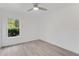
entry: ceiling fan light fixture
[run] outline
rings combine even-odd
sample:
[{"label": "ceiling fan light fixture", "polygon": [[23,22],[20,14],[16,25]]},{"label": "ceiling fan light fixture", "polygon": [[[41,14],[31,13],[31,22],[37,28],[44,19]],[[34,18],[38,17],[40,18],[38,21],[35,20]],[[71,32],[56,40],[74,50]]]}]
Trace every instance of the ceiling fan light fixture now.
[{"label": "ceiling fan light fixture", "polygon": [[38,7],[34,7],[33,10],[38,11],[40,9]]},{"label": "ceiling fan light fixture", "polygon": [[49,9],[41,7],[40,7],[38,3],[34,3],[32,8],[28,9],[28,11],[33,11],[31,10],[37,11],[42,10],[43,11],[47,11]]}]

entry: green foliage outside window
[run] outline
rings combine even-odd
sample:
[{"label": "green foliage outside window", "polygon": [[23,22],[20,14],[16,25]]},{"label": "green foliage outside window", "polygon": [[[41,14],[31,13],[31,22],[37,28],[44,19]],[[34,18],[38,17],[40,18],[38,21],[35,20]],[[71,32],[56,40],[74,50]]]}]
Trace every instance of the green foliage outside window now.
[{"label": "green foliage outside window", "polygon": [[19,34],[19,20],[18,19],[8,18],[8,37],[12,37],[20,35]]}]

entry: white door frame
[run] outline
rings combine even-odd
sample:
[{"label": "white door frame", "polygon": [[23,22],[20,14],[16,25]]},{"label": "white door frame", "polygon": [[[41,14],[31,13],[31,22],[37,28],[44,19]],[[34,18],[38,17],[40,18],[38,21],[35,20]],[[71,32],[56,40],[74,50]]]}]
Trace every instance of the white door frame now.
[{"label": "white door frame", "polygon": [[2,46],[2,17],[0,17],[0,49]]}]

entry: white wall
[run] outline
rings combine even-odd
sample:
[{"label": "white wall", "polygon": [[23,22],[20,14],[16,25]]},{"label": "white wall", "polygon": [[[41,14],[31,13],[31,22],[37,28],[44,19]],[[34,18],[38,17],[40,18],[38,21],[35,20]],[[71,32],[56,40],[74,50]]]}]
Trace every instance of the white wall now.
[{"label": "white wall", "polygon": [[[34,19],[31,15],[30,18],[27,14],[15,12],[3,10],[0,10],[0,12],[1,18],[0,18],[2,21],[2,46],[5,46],[15,44],[29,41],[34,40],[36,40],[38,36],[37,34],[38,30],[37,31],[38,27],[37,29],[38,25],[38,22],[37,24],[38,20],[36,19]],[[7,23],[8,17],[12,17],[16,18],[20,20],[20,26],[21,32],[20,30],[21,36],[12,38],[9,38],[7,32],[8,31],[7,27]],[[0,39],[0,41],[1,41],[1,40]]]},{"label": "white wall", "polygon": [[[0,8],[0,12],[1,18],[0,18],[2,21],[2,42],[0,39],[0,41],[2,44],[2,46],[6,46],[15,44],[24,42],[28,42],[28,41],[40,39],[39,37],[40,35],[39,36],[40,32],[40,19],[46,14],[43,12],[39,11],[39,13],[37,12],[32,11],[34,12],[27,12],[29,13],[25,12],[26,13],[14,11],[12,9],[12,11],[1,9]],[[7,30],[8,32],[7,25],[8,21],[7,23],[8,17],[11,17],[16,18],[20,20],[20,26],[21,32],[20,30],[21,35],[17,37],[10,38],[9,39],[8,34]],[[41,13],[40,14],[40,12],[41,12]]]},{"label": "white wall", "polygon": [[66,49],[73,51],[77,53],[79,53],[79,4],[77,5],[75,5],[64,8],[60,10],[56,11],[55,12],[48,15],[42,19],[41,20],[41,31],[40,38],[46,41],[59,46]]}]

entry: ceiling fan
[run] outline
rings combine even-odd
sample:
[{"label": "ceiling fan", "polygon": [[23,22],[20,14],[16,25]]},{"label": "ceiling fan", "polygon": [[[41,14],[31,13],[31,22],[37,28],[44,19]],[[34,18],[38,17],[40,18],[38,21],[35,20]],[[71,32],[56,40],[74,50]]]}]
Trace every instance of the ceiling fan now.
[{"label": "ceiling fan", "polygon": [[32,11],[32,10],[36,11],[40,10],[47,11],[48,9],[47,8],[39,7],[39,4],[37,3],[33,3],[33,7],[34,8],[28,9],[28,11]]}]

